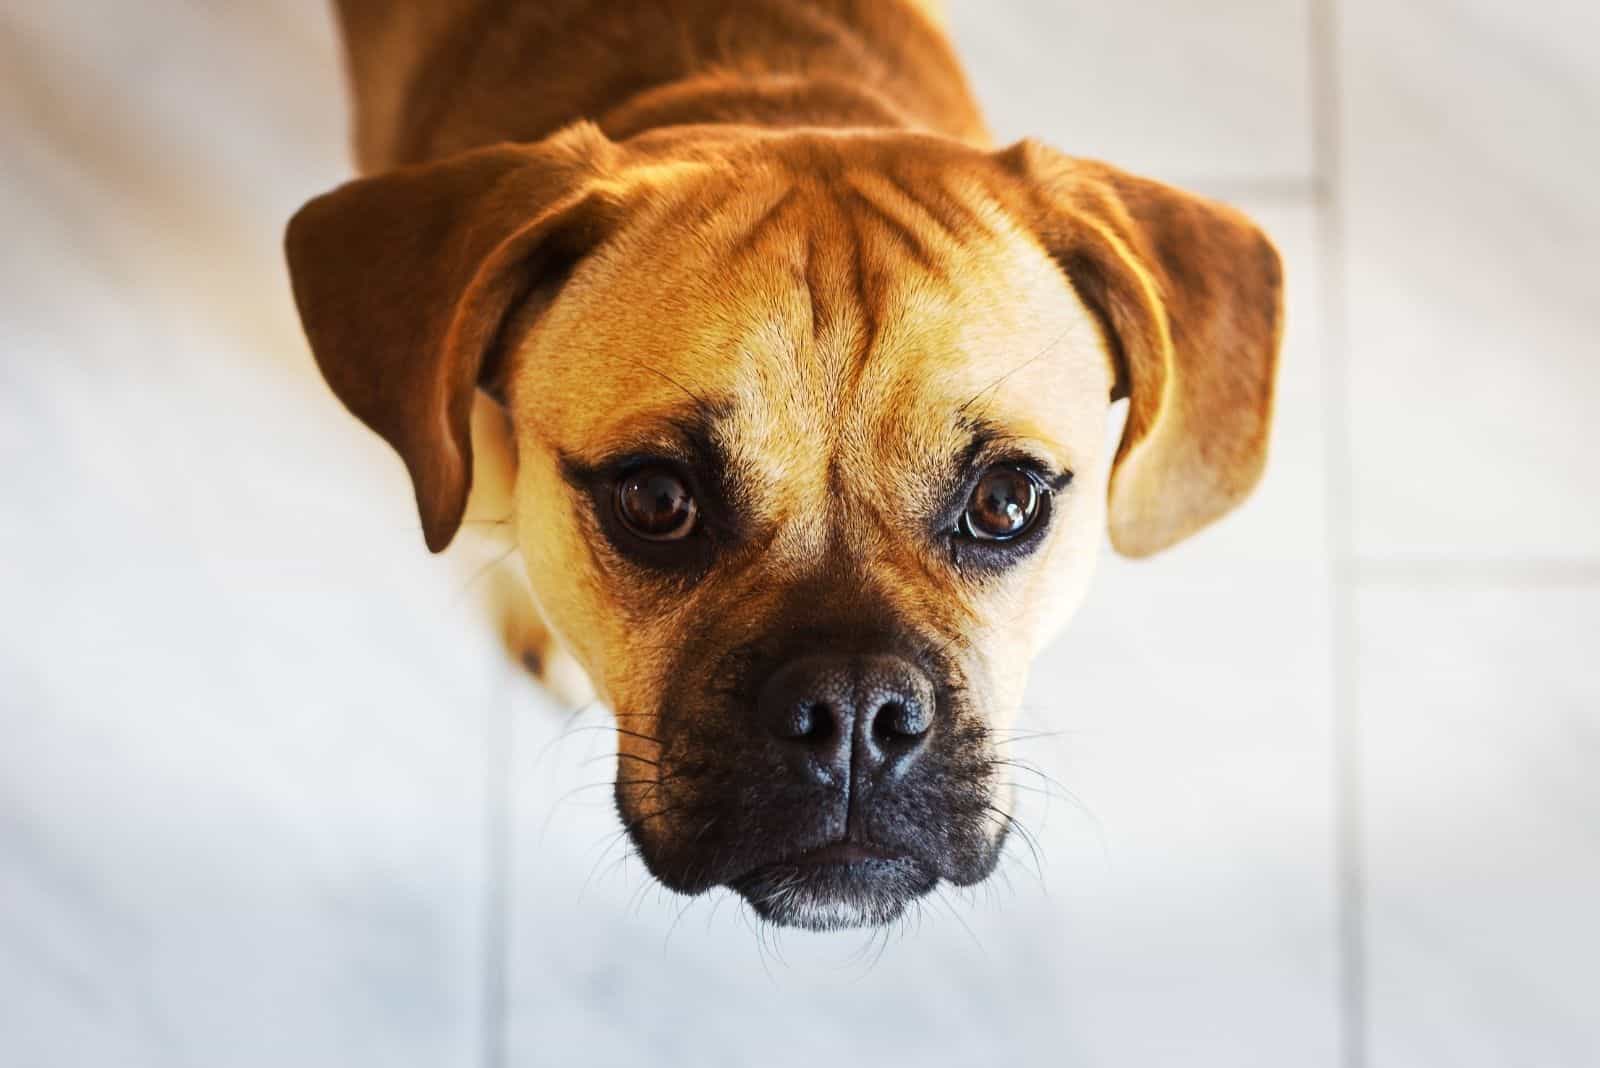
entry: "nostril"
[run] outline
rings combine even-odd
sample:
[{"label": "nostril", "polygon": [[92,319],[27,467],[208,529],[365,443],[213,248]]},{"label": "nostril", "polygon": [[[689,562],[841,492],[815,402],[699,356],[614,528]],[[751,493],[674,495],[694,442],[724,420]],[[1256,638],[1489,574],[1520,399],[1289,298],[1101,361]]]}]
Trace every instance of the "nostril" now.
[{"label": "nostril", "polygon": [[834,730],[834,716],[832,710],[825,702],[805,702],[794,705],[776,727],[779,738],[803,742],[820,743],[831,737]]},{"label": "nostril", "polygon": [[906,772],[926,748],[938,725],[937,693],[927,675],[910,662],[887,654],[867,654],[803,656],[782,666],[766,680],[756,700],[761,732],[771,747],[766,753],[800,781],[837,790],[854,780],[874,789]]},{"label": "nostril", "polygon": [[874,716],[872,727],[874,736],[882,743],[889,744],[914,740],[926,733],[930,724],[920,702],[896,700],[890,700],[880,705]]}]

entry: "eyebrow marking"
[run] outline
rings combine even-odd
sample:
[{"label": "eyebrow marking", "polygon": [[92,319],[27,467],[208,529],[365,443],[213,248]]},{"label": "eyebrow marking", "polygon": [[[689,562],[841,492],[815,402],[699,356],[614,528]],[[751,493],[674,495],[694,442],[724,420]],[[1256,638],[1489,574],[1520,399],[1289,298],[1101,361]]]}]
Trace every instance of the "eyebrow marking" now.
[{"label": "eyebrow marking", "polygon": [[653,456],[690,463],[706,459],[724,459],[716,434],[716,424],[727,415],[725,408],[696,404],[660,411],[645,419],[641,428],[631,434],[617,436],[597,446],[592,454],[583,455],[559,448],[555,450],[564,475],[592,478],[610,467],[626,463],[629,459]]},{"label": "eyebrow marking", "polygon": [[981,417],[959,419],[957,426],[970,431],[971,436],[964,447],[955,455],[959,472],[970,472],[975,468],[980,456],[987,452],[1001,452],[1000,463],[1008,455],[1014,459],[1031,461],[1052,475],[1048,483],[1055,490],[1063,487],[1073,478],[1070,471],[1058,470],[1056,462],[1032,448],[1020,447],[1007,451],[995,447],[1026,440]]},{"label": "eyebrow marking", "polygon": [[973,469],[979,456],[990,446],[1009,437],[1001,432],[997,426],[984,419],[962,420],[960,424],[971,429],[971,434],[966,445],[956,455],[955,471],[958,479],[963,477]]}]

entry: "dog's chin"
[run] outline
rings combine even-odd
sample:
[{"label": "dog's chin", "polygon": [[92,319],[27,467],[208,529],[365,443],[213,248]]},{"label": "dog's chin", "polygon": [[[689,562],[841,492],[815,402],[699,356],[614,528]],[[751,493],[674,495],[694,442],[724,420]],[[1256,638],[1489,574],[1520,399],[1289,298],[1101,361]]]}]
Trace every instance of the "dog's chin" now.
[{"label": "dog's chin", "polygon": [[774,924],[821,932],[886,925],[898,919],[909,903],[933,890],[939,878],[917,861],[903,857],[864,857],[843,859],[809,856],[797,860],[764,865],[730,882],[729,886],[742,896],[759,916]]}]

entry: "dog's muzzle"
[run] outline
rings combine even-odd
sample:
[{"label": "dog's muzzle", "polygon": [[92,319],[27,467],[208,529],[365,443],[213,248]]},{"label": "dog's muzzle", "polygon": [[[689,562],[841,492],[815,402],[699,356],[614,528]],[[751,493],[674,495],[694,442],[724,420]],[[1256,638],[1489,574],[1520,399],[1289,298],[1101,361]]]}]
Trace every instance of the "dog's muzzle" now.
[{"label": "dog's muzzle", "polygon": [[694,893],[721,883],[740,893],[757,913],[775,923],[818,930],[886,924],[944,879],[967,886],[992,871],[1005,827],[991,815],[987,733],[972,713],[962,715],[927,670],[911,657],[882,652],[811,651],[788,659],[719,713],[664,720],[663,772],[673,811],[681,815],[676,831],[644,828],[634,838],[652,873],[673,889]]},{"label": "dog's muzzle", "polygon": [[762,689],[757,707],[758,721],[769,736],[768,747],[796,783],[816,787],[818,808],[828,828],[838,827],[837,837],[756,867],[732,883],[759,913],[777,922],[814,929],[877,924],[893,919],[909,900],[929,891],[938,876],[906,846],[889,846],[873,828],[873,806],[914,768],[936,725],[935,687],[922,671],[902,658],[884,655],[854,657],[821,655],[798,658],[775,673]]}]

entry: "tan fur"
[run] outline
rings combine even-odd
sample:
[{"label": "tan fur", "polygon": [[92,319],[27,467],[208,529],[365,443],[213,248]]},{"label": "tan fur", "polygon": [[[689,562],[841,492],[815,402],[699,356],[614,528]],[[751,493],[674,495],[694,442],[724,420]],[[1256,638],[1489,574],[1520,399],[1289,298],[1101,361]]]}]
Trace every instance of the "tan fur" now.
[{"label": "tan fur", "polygon": [[[348,0],[341,5],[357,99],[358,156],[374,175],[312,202],[292,223],[287,243],[298,302],[316,357],[340,398],[396,447],[412,472],[429,547],[449,544],[480,478],[472,510],[511,514],[539,613],[511,613],[514,640],[552,660],[542,618],[635,733],[646,739],[691,630],[716,647],[736,647],[832,557],[922,630],[958,650],[966,682],[994,724],[1015,713],[1030,659],[1082,600],[1107,518],[1109,459],[1102,454],[1108,404],[1127,395],[1131,412],[1109,485],[1109,529],[1119,550],[1144,556],[1189,535],[1243,499],[1264,463],[1281,318],[1279,263],[1269,243],[1247,220],[1222,206],[1028,143],[996,153],[930,6],[905,0],[671,0],[645,5],[567,0],[507,5],[457,0],[429,5]],[[672,421],[698,408],[715,409],[718,438],[747,486],[744,544],[689,587],[644,572],[612,548],[564,469],[633,450],[673,455]],[[925,520],[976,420],[1072,473],[1044,547],[999,578],[961,574],[929,539]],[[624,736],[623,751],[655,760],[652,742]],[[483,415],[482,386],[504,403],[504,418]]]},{"label": "tan fur", "polygon": [[[870,156],[857,171],[843,163],[840,182],[864,200],[796,182],[788,169],[708,168],[640,215],[574,278],[522,347],[509,391],[511,410],[527,440],[517,493],[524,556],[546,612],[615,708],[651,708],[687,619],[736,614],[755,621],[787,584],[803,574],[842,525],[888,595],[906,612],[970,643],[1001,719],[1016,707],[1028,659],[1081,595],[1103,526],[1104,425],[1113,376],[1094,320],[1061,283],[1059,271],[1027,233],[971,190],[951,189],[992,232],[983,243],[958,243],[880,172]],[[554,457],[597,458],[649,443],[648,428],[690,403],[678,383],[728,410],[732,452],[762,490],[752,508],[762,552],[737,572],[679,597],[631,575],[625,564],[596,549],[601,540],[581,509],[572,509]],[[973,416],[992,417],[1079,476],[1064,498],[1052,544],[1004,584],[974,586],[949,573],[912,522],[945,474],[939,467],[960,444],[956,413],[969,404]],[[596,376],[592,360],[573,353],[649,355],[654,375]],[[916,235],[937,269],[907,264],[900,227]],[[687,222],[678,199],[719,204],[716,214]],[[644,248],[655,257],[649,273],[635,267]],[[932,178],[899,187],[935,189]],[[553,408],[570,414],[556,421],[542,415]],[[857,290],[857,263],[868,284]]]}]

